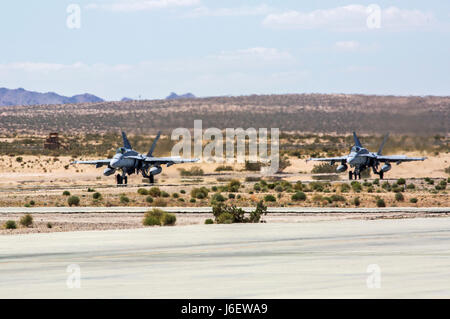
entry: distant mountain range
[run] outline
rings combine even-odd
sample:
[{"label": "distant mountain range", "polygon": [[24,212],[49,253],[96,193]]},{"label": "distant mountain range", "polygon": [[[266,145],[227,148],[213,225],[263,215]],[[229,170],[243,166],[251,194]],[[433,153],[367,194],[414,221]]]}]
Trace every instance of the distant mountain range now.
[{"label": "distant mountain range", "polygon": [[171,92],[169,96],[166,97],[166,99],[179,99],[192,98],[196,98],[194,97],[196,96],[191,93],[187,93],[180,95],[176,94],[175,92]]},{"label": "distant mountain range", "polygon": [[94,95],[86,93],[85,94],[75,95],[71,97],[62,96],[53,92],[42,93],[30,91],[28,91],[22,88],[14,89],[0,88],[0,106],[23,105],[51,104],[58,104],[81,103],[103,102],[104,100]]}]

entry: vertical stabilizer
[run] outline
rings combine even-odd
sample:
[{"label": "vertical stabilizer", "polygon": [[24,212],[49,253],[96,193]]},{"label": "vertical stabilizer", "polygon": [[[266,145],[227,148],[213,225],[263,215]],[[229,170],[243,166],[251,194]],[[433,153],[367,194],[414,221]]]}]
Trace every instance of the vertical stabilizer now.
[{"label": "vertical stabilizer", "polygon": [[382,144],[381,144],[379,149],[377,153],[377,155],[382,155],[382,150],[388,138],[389,134],[388,132],[384,137]]},{"label": "vertical stabilizer", "polygon": [[362,149],[362,146],[355,132],[353,132],[353,135],[355,146],[361,147]]},{"label": "vertical stabilizer", "polygon": [[154,141],[153,142],[149,151],[147,154],[148,157],[154,156],[152,154],[156,146],[156,144],[157,142],[160,137],[161,131],[159,131]]},{"label": "vertical stabilizer", "polygon": [[122,131],[123,146],[127,149],[132,149],[132,147],[125,133],[125,132]]}]

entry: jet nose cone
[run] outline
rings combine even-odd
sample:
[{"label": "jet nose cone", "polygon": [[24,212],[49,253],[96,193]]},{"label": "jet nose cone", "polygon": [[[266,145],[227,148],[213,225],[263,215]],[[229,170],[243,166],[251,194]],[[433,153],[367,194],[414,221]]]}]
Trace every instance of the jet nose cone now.
[{"label": "jet nose cone", "polygon": [[110,162],[110,166],[114,168],[118,168],[120,160],[121,160],[121,157],[118,157],[116,156],[112,158]]},{"label": "jet nose cone", "polygon": [[117,168],[119,160],[117,159],[112,159],[110,162],[110,166],[114,168]]}]

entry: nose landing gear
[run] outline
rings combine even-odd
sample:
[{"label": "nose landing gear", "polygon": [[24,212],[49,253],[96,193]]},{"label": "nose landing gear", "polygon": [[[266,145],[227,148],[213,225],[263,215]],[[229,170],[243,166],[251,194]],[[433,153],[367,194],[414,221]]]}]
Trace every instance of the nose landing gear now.
[{"label": "nose landing gear", "polygon": [[354,176],[355,181],[357,179],[361,179],[361,172],[359,171],[354,171],[356,172],[349,171],[349,180],[352,180]]},{"label": "nose landing gear", "polygon": [[125,175],[123,176],[119,174],[118,175],[117,173],[116,178],[117,185],[127,184],[127,180],[129,178]]}]

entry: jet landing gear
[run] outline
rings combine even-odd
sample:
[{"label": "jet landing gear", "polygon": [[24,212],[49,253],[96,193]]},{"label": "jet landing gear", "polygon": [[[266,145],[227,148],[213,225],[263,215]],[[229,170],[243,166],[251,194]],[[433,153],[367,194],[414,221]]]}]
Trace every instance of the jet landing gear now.
[{"label": "jet landing gear", "polygon": [[116,178],[117,185],[127,184],[127,175],[123,176],[119,174],[118,175],[117,173]]},{"label": "jet landing gear", "polygon": [[151,184],[154,184],[154,175],[151,174],[149,177],[149,180]]},{"label": "jet landing gear", "polygon": [[354,171],[356,172],[349,171],[349,180],[352,180],[354,176],[355,181],[357,179],[361,179],[361,172],[358,172]]}]

